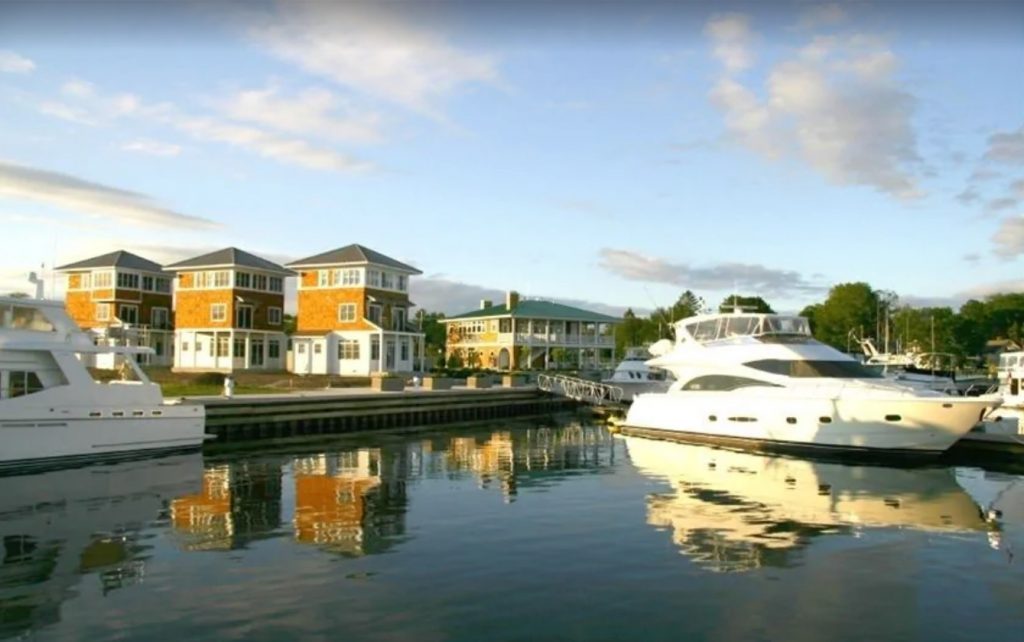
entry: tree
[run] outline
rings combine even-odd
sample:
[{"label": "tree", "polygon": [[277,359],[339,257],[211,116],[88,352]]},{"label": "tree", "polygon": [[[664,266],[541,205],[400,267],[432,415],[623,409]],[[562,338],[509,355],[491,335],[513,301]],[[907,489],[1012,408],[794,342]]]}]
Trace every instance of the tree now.
[{"label": "tree", "polygon": [[290,336],[294,334],[296,330],[297,319],[295,315],[288,314],[284,314],[283,317],[283,324],[282,322],[283,331],[286,335]]},{"label": "tree", "polygon": [[737,307],[746,312],[767,313],[775,313],[770,305],[759,296],[744,296],[737,294],[731,294],[725,298],[719,306],[719,312],[727,313],[732,311]]},{"label": "tree", "polygon": [[627,347],[643,345],[645,338],[645,322],[636,316],[631,308],[624,313],[622,322],[615,327],[615,339],[616,353],[621,355],[625,353]]},{"label": "tree", "polygon": [[421,309],[417,313],[417,321],[421,329],[425,336],[425,353],[430,356],[443,355],[445,349],[446,325],[440,321],[446,317],[443,313],[439,313],[427,312]]},{"label": "tree", "polygon": [[848,337],[851,330],[855,331],[859,336],[863,336],[865,329],[869,330],[874,326],[877,315],[878,297],[869,284],[862,282],[838,284],[829,291],[828,298],[813,311],[814,327],[814,336],[821,341],[842,350],[846,349]]}]

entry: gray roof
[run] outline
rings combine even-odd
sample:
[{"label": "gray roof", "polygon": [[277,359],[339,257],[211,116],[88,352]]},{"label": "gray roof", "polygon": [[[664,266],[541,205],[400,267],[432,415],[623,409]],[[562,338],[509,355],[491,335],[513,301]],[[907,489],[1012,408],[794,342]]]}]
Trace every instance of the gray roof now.
[{"label": "gray roof", "polygon": [[115,267],[158,273],[164,273],[162,266],[154,262],[123,250],[120,250],[99,256],[58,267],[56,271],[71,271]]},{"label": "gray roof", "polygon": [[361,264],[370,263],[401,270],[414,274],[423,274],[420,270],[361,245],[357,244],[353,244],[289,263],[288,267],[305,267],[344,264]]},{"label": "gray roof", "polygon": [[495,305],[438,320],[443,323],[467,319],[493,317],[504,317],[548,319],[608,323],[620,323],[622,319],[598,313],[583,309],[547,301],[535,300],[520,300],[510,313],[505,304]]},{"label": "gray roof", "polygon": [[284,276],[293,276],[294,272],[275,263],[234,247],[227,248],[165,266],[167,270],[180,271],[192,269],[235,266],[252,268],[274,273]]}]

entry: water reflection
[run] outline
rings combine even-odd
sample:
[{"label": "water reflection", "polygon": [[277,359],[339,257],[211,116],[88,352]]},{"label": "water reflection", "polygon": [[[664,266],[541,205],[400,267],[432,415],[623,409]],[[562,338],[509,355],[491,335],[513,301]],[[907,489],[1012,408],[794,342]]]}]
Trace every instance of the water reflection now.
[{"label": "water reflection", "polygon": [[136,583],[143,576],[149,548],[140,532],[155,520],[159,520],[171,498],[193,491],[202,475],[202,455],[194,454],[0,478],[0,533],[3,543],[3,558],[0,567],[0,637],[13,636],[60,620],[62,602],[75,593],[84,576],[94,576],[102,594]]},{"label": "water reflection", "polygon": [[874,466],[859,466],[778,457],[633,437],[625,437],[630,460],[643,474],[664,479],[674,487],[673,492],[650,495],[647,500],[647,521],[653,526],[672,529],[673,539],[683,553],[711,571],[741,571],[766,566],[787,566],[794,562],[791,555],[821,535],[843,533],[858,535],[866,528],[889,527],[952,532],[968,531],[983,532],[995,527],[983,518],[977,503],[957,482],[952,471],[946,468],[919,468],[905,469]]}]

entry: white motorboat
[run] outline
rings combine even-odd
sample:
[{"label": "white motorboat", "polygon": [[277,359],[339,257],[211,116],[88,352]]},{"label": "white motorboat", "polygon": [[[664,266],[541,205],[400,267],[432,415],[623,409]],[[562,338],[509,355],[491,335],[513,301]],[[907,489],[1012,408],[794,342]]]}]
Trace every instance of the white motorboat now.
[{"label": "white motorboat", "polygon": [[[27,466],[65,460],[121,457],[142,451],[173,450],[199,447],[204,439],[205,408],[200,405],[165,402],[158,385],[149,381],[131,355],[150,349],[96,346],[69,317],[60,301],[0,297],[0,468]],[[94,380],[78,355],[114,351],[121,359],[123,380],[101,383]]]},{"label": "white motorboat", "polygon": [[1002,399],[1002,406],[995,410],[986,418],[985,427],[985,432],[1007,434],[1024,436],[1024,351],[1005,352],[1000,355],[997,370],[997,395]]},{"label": "white motorboat", "polygon": [[825,535],[877,528],[904,528],[937,533],[985,533],[997,527],[985,521],[975,500],[959,486],[951,469],[934,467],[903,468],[859,465],[761,454],[626,436],[624,440],[630,461],[642,475],[664,481],[671,491],[647,496],[647,522],[654,527],[669,529],[677,546],[702,567],[717,571],[741,571],[766,566],[787,564],[787,556]]},{"label": "white motorboat", "polygon": [[635,395],[645,392],[666,392],[672,383],[671,375],[663,369],[649,366],[646,361],[652,356],[647,347],[631,347],[626,350],[625,356],[608,378],[603,379],[602,383],[620,388],[623,392],[622,401],[631,401]]},{"label": "white motorboat", "polygon": [[647,363],[671,371],[677,380],[666,393],[641,394],[635,398],[624,423],[626,427],[685,438],[719,441],[749,447],[846,451],[911,455],[936,455],[946,450],[1000,403],[999,396],[959,397],[915,388],[884,379],[853,358],[812,338],[806,318],[769,314],[732,313],[697,316],[675,323],[675,342],[671,350]]}]

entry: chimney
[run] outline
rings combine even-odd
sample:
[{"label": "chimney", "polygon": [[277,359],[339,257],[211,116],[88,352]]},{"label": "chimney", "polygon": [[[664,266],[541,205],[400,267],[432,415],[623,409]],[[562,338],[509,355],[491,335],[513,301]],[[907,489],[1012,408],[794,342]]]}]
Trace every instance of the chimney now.
[{"label": "chimney", "polygon": [[511,290],[507,292],[505,304],[506,304],[507,311],[511,311],[518,305],[519,301],[519,294],[515,291]]},{"label": "chimney", "polygon": [[482,310],[487,308],[492,307],[492,301],[488,299],[482,299],[480,302],[480,309]]}]

